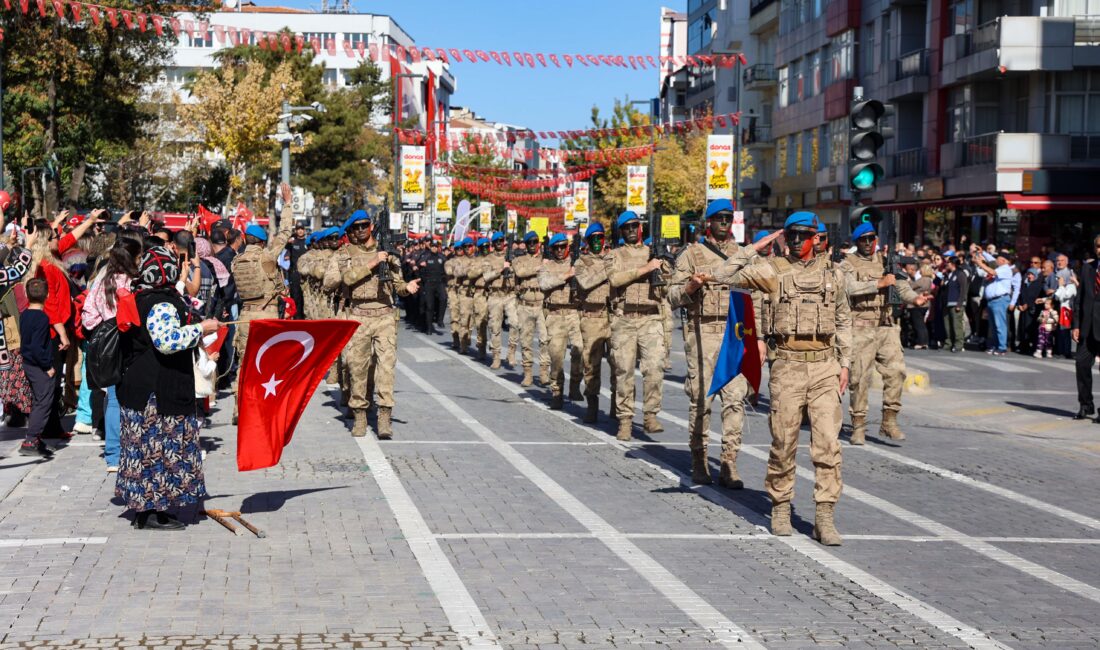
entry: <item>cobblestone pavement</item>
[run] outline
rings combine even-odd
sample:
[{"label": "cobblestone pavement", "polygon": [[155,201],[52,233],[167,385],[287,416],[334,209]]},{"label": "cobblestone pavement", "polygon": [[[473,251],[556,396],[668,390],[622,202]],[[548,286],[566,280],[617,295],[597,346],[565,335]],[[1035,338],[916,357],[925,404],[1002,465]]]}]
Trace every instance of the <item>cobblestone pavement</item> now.
[{"label": "cobblestone pavement", "polygon": [[[1063,367],[1025,362],[1018,374],[982,364],[985,355],[913,355],[912,365],[930,372],[934,388],[924,395],[906,395],[902,421],[910,438],[901,446],[873,438],[865,448],[844,447],[844,494],[836,511],[845,546],[825,549],[812,541],[812,467],[803,440],[794,508],[797,535],[778,539],[767,534],[769,504],[762,486],[768,447],[766,400],[746,420],[745,446],[738,463],[747,488],[738,492],[690,485],[682,354],[678,344],[665,385],[662,433],[619,444],[606,417],[594,428],[580,424],[581,403],[551,413],[544,389],[520,389],[518,370],[490,371],[484,364],[453,354],[441,338],[401,331],[394,440],[352,439],[329,391],[316,393],[279,467],[238,474],[227,399],[206,432],[208,508],[241,509],[268,537],[236,536],[191,511],[182,516],[198,523],[174,534],[135,531],[117,502],[97,444],[82,435],[46,463],[16,456],[19,431],[0,431],[0,648],[88,648],[645,647],[1003,647],[1094,648],[1100,645],[1100,447],[1100,425],[1071,423],[1072,377]],[[988,392],[972,392],[974,372],[989,374]]]}]

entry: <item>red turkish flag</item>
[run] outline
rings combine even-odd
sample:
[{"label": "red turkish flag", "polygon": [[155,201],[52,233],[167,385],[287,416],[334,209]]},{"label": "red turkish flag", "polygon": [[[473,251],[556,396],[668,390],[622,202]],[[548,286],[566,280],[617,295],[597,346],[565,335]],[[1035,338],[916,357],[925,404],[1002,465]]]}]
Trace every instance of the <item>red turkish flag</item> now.
[{"label": "red turkish flag", "polygon": [[197,209],[198,214],[200,218],[200,222],[202,229],[209,234],[212,225],[220,219],[220,218],[217,214],[213,213],[200,204]]},{"label": "red turkish flag", "polygon": [[241,364],[239,382],[239,419],[237,441],[237,463],[239,472],[271,467],[279,462],[283,449],[289,442],[310,398],[334,361],[359,326],[358,322],[345,320],[294,320],[260,319],[251,322],[247,347]]}]

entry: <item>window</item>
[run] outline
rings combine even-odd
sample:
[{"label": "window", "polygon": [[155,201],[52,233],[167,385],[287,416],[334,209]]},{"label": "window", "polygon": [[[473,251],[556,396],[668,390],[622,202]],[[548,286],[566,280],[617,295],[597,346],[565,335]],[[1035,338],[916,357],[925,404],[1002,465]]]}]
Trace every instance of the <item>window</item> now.
[{"label": "window", "polygon": [[688,28],[688,54],[694,54],[703,50],[710,45],[716,25],[715,18],[715,9],[711,9],[691,23]]},{"label": "window", "polygon": [[790,87],[790,93],[789,102],[793,104],[803,99],[804,69],[804,59],[799,59],[791,64],[792,76]]},{"label": "window", "polygon": [[861,53],[861,74],[865,75],[870,74],[875,70],[875,59],[876,49],[875,26],[873,21],[865,25],[863,29],[863,40],[860,47]]},{"label": "window", "polygon": [[210,48],[214,47],[214,37],[212,29],[205,32],[196,31],[194,37],[189,37],[191,41],[191,47],[200,48]]},{"label": "window", "polygon": [[816,149],[815,132],[813,129],[802,132],[800,151],[801,159],[800,169],[802,174],[808,174],[815,171],[816,155]]},{"label": "window", "polygon": [[694,12],[700,8],[704,4],[706,0],[688,0],[687,5],[687,11],[689,14]]},{"label": "window", "polygon": [[370,39],[369,41],[370,34],[366,33],[349,33],[344,35],[350,43],[353,49],[357,49],[359,43],[362,42],[365,47],[369,45]]},{"label": "window", "polygon": [[788,76],[789,72],[789,67],[783,67],[778,70],[778,97],[780,107],[785,107],[789,105],[789,98],[788,94],[789,90],[789,80]]},{"label": "window", "polygon": [[339,85],[338,71],[335,69],[326,68],[323,72],[322,83],[327,86],[335,86]]},{"label": "window", "polygon": [[1094,16],[1100,13],[1100,0],[1054,0],[1054,7],[1050,14],[1051,16],[1064,17],[1084,16],[1089,15]]},{"label": "window", "polygon": [[810,78],[809,89],[807,96],[816,96],[822,92],[821,57],[822,53],[820,50],[814,52],[810,57],[810,70],[809,74]]},{"label": "window", "polygon": [[830,129],[828,124],[817,128],[818,142],[818,152],[817,150],[818,162],[817,169],[821,170],[825,169],[831,165],[831,142]]},{"label": "window", "polygon": [[830,45],[829,83],[853,77],[853,58],[854,36],[853,30],[848,30],[833,38]]},{"label": "window", "polygon": [[971,99],[971,86],[963,86],[951,89],[948,96],[947,116],[947,136],[949,142],[962,142],[970,133],[969,113],[967,107]]},{"label": "window", "polygon": [[1077,70],[1054,74],[1052,83],[1053,91],[1048,97],[1049,107],[1048,112],[1051,116],[1053,131],[1061,134],[1080,133],[1100,133],[1100,71]]},{"label": "window", "polygon": [[836,120],[831,121],[828,125],[830,144],[830,153],[829,164],[836,166],[843,165],[847,162],[848,154],[848,141],[849,131],[847,118],[841,118]]},{"label": "window", "polygon": [[882,27],[881,52],[878,60],[884,65],[893,58],[890,52],[891,48],[891,19],[892,15],[890,12],[886,12],[883,17]]},{"label": "window", "polygon": [[794,150],[788,152],[787,169],[788,176],[794,176],[799,174],[802,164],[802,141],[798,134],[792,134],[789,138],[789,147]]},{"label": "window", "polygon": [[966,34],[974,25],[974,0],[957,0],[950,5],[948,13],[949,25],[950,33],[957,35]]},{"label": "window", "polygon": [[787,160],[787,146],[788,138],[785,136],[777,138],[776,144],[776,177],[781,178],[786,176]]}]

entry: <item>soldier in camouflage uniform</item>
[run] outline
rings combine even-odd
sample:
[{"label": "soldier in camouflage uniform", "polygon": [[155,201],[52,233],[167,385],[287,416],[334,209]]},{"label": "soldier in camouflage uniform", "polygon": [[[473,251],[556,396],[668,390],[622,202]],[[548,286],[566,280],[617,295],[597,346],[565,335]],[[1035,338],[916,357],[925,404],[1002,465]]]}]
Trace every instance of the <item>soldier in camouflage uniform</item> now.
[{"label": "soldier in camouflage uniform", "polygon": [[[684,387],[689,400],[688,418],[692,459],[692,481],[698,484],[711,484],[707,448],[712,399],[708,393],[724,338],[730,298],[731,286],[710,282],[702,284],[692,281],[697,275],[713,276],[726,260],[739,252],[740,248],[732,237],[733,206],[730,200],[722,199],[711,202],[705,213],[707,228],[705,243],[692,243],[678,257],[673,278],[669,285],[669,301],[673,308],[687,308],[687,317],[684,327],[685,354],[687,361],[687,376]],[[737,470],[736,461],[741,446],[744,415],[744,400],[749,391],[749,384],[743,374],[738,374],[718,392],[721,397],[722,442],[719,484],[732,490],[744,487]]]},{"label": "soldier in camouflage uniform", "polygon": [[[336,294],[324,289],[323,280],[328,263],[339,244],[341,229],[337,227],[331,227],[313,234],[313,248],[299,258],[298,265],[306,303],[306,317],[313,319],[330,319],[336,317]],[[340,364],[338,360],[332,366],[326,378],[327,384],[335,384],[339,382]]]},{"label": "soldier in camouflage uniform", "polygon": [[847,388],[851,355],[851,319],[844,274],[833,266],[828,256],[815,255],[814,246],[819,240],[817,215],[801,211],[790,216],[783,226],[789,255],[753,265],[757,251],[766,248],[780,233],[775,233],[736,253],[712,276],[698,274],[691,279],[692,284],[715,282],[768,292],[772,297],[773,330],[776,357],[770,371],[770,422],[772,442],[765,484],[773,503],[771,518],[772,534],[782,536],[792,535],[790,515],[796,472],[795,456],[804,411],[810,416],[810,451],[815,471],[814,499],[816,504],[814,537],[824,545],[839,545],[843,542],[834,523],[834,510],[841,491],[841,449],[838,439],[842,418],[840,398]]},{"label": "soldier in camouflage uniform", "polygon": [[523,239],[527,255],[517,258],[512,265],[516,285],[517,311],[516,327],[521,344],[521,360],[525,376],[520,385],[526,387],[533,385],[534,342],[537,335],[539,346],[540,383],[546,386],[549,382],[549,345],[543,308],[544,295],[539,287],[538,276],[543,260],[540,254],[540,242],[537,233],[531,231],[526,233]]},{"label": "soldier in camouflage uniform", "polygon": [[461,326],[462,316],[459,295],[460,284],[458,276],[460,268],[465,264],[464,250],[458,241],[452,245],[453,256],[445,262],[444,269],[447,279],[447,295],[450,308],[450,318],[452,338],[452,348],[457,351],[461,348],[462,331]]},{"label": "soldier in camouflage uniform", "polygon": [[[770,294],[754,289],[751,293],[754,311],[754,316],[759,356],[762,362],[766,360],[769,364],[774,358],[774,352],[771,343],[771,298]],[[765,263],[774,254],[775,242],[758,252],[758,256],[754,258],[754,264]],[[755,233],[752,244],[758,243],[770,234],[766,229]]]},{"label": "soldier in camouflage uniform", "polygon": [[884,274],[883,256],[877,252],[877,236],[871,223],[862,223],[852,233],[858,252],[846,256],[840,267],[846,276],[851,304],[853,327],[853,351],[851,381],[850,412],[852,422],[851,445],[863,445],[865,441],[868,398],[872,370],[876,365],[883,382],[882,418],[879,434],[895,440],[902,440],[906,437],[897,425],[897,416],[901,406],[901,396],[906,374],[899,327],[894,318],[893,305],[889,304],[889,287],[895,287],[900,298],[905,304],[923,306],[928,300],[914,292],[908,282],[898,282],[892,273]]},{"label": "soldier in camouflage uniform", "polygon": [[[487,306],[488,317],[489,349],[492,355],[491,369],[499,369],[501,365],[501,353],[504,319],[508,318],[509,323],[516,323],[514,278],[511,269],[511,263],[506,260],[506,238],[501,232],[494,232],[490,238],[492,250],[482,261],[482,278],[488,291]],[[513,361],[509,360],[510,368]]]},{"label": "soldier in camouflage uniform", "polygon": [[608,274],[611,289],[611,345],[618,392],[616,412],[619,419],[618,440],[631,440],[635,399],[635,367],[640,351],[643,382],[643,402],[644,430],[648,433],[662,432],[663,428],[657,419],[657,414],[661,409],[663,373],[666,350],[660,303],[665,300],[665,289],[650,282],[653,271],[662,271],[667,278],[668,264],[657,258],[650,259],[650,249],[642,243],[640,219],[636,213],[628,211],[621,214],[617,221],[617,228],[624,242],[609,255]]},{"label": "soldier in camouflage uniform", "polygon": [[544,295],[544,308],[549,338],[551,409],[563,409],[564,366],[567,343],[571,348],[570,381],[572,385],[571,390],[579,390],[578,383],[583,372],[582,367],[580,325],[576,298],[571,281],[575,275],[575,270],[569,258],[568,243],[565,235],[557,232],[548,243],[552,257],[544,262],[538,274],[538,284]]},{"label": "soldier in camouflage uniform", "polygon": [[[611,364],[610,341],[610,286],[607,274],[608,249],[605,243],[605,230],[599,222],[594,222],[585,230],[584,237],[587,247],[575,264],[577,289],[579,294],[579,309],[584,369],[584,392],[586,403],[585,423],[596,423],[598,419],[598,404],[601,381],[602,362],[605,358]],[[611,388],[610,413],[615,418],[616,379],[612,365],[610,375]]]},{"label": "soldier in camouflage uniform", "polygon": [[472,329],[474,297],[473,292],[473,282],[468,276],[470,267],[476,263],[476,248],[474,240],[470,237],[465,237],[460,243],[460,248],[464,251],[463,256],[456,268],[456,277],[458,300],[460,307],[460,338],[459,353],[467,354],[470,346],[473,333]]},{"label": "soldier in camouflage uniform", "polygon": [[[265,228],[254,224],[247,227],[244,234],[247,246],[245,250],[233,258],[231,269],[242,302],[234,343],[237,358],[243,360],[249,333],[249,323],[255,319],[279,319],[278,301],[286,292],[282,271],[278,264],[278,258],[290,236],[293,223],[293,213],[290,201],[284,198],[279,231],[270,240]],[[233,424],[237,423],[239,408],[235,398],[232,420]],[[238,395],[238,375],[231,384],[234,396]]]},{"label": "soldier in camouflage uniform", "polygon": [[469,262],[467,268],[467,279],[471,287],[470,335],[477,334],[477,360],[484,360],[486,355],[488,322],[488,289],[486,280],[484,276],[486,271],[485,260],[490,251],[490,239],[482,237],[477,240],[476,257]]},{"label": "soldier in camouflage uniform", "polygon": [[[377,394],[377,436],[385,441],[392,437],[391,417],[394,404],[393,388],[396,359],[397,315],[394,299],[394,292],[403,297],[417,293],[420,280],[404,281],[396,260],[391,263],[388,254],[379,250],[377,240],[374,236],[371,217],[362,209],[351,215],[344,227],[350,242],[337,251],[330,260],[324,276],[324,287],[329,291],[339,290],[345,302],[341,317],[360,324],[342,354],[350,375],[350,395],[348,404],[354,420],[352,436],[365,437],[368,428],[367,409],[372,398],[369,380],[372,376]],[[383,279],[387,269],[382,265],[390,265],[389,282]]]}]

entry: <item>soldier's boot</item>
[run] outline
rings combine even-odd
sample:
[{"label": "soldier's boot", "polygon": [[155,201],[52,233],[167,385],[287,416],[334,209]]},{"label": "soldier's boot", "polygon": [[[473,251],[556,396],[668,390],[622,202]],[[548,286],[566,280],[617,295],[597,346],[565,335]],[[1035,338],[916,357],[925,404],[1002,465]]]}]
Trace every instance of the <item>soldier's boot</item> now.
[{"label": "soldier's boot", "polygon": [[549,407],[552,410],[562,410],[564,406],[564,400],[562,394],[558,392],[552,395],[550,400]]},{"label": "soldier's boot", "polygon": [[691,479],[694,484],[703,485],[708,485],[712,484],[708,457],[706,449],[695,449],[691,451],[692,461],[692,470]]},{"label": "soldier's boot", "polygon": [[482,361],[486,358],[486,346],[483,344],[479,344],[477,348],[477,360]]},{"label": "soldier's boot", "polygon": [[580,387],[580,380],[570,383],[570,387],[568,397],[569,401],[578,401],[584,399],[584,395]]},{"label": "soldier's boot", "polygon": [[593,424],[598,422],[598,396],[589,396],[587,399],[586,411],[582,421],[588,424]]},{"label": "soldier's boot", "polygon": [[719,485],[728,489],[738,490],[743,489],[743,482],[738,473],[736,465],[736,455],[731,458],[723,458],[721,462],[721,468],[719,480]]},{"label": "soldier's boot", "polygon": [[850,438],[850,445],[865,445],[866,425],[866,416],[852,415],[852,430]]},{"label": "soldier's boot", "polygon": [[377,414],[377,436],[379,440],[390,440],[393,436],[391,421],[392,408],[388,407],[378,407]]},{"label": "soldier's boot", "polygon": [[456,350],[456,351],[461,349],[461,336],[457,333],[452,333],[452,349]]},{"label": "soldier's boot", "polygon": [[501,359],[499,353],[493,354],[493,359],[490,368],[495,370],[501,368]]},{"label": "soldier's boot", "polygon": [[776,536],[791,536],[793,531],[791,523],[791,506],[790,502],[774,503],[771,512],[771,533]]},{"label": "soldier's boot", "polygon": [[834,524],[834,503],[816,503],[815,522],[813,532],[813,537],[823,545],[830,546],[840,546],[842,543],[842,539]]},{"label": "soldier's boot", "polygon": [[524,366],[524,375],[520,385],[523,387],[529,387],[533,385],[533,371],[531,367]]},{"label": "soldier's boot", "polygon": [[549,369],[540,367],[539,386],[546,387],[550,385]]},{"label": "soldier's boot", "polygon": [[617,434],[617,440],[624,441],[628,441],[632,440],[632,425],[633,423],[631,418],[624,418],[619,420],[619,426]]},{"label": "soldier's boot", "polygon": [[897,411],[891,410],[884,410],[882,413],[882,423],[880,429],[880,434],[894,440],[900,441],[906,438],[905,434],[898,428],[897,417]]},{"label": "soldier's boot", "polygon": [[467,335],[460,335],[460,343],[459,350],[461,354],[468,354],[468,351],[471,344],[471,338]]},{"label": "soldier's boot", "polygon": [[648,413],[644,415],[643,425],[645,433],[659,433],[665,430],[658,420],[655,414]]},{"label": "soldier's boot", "polygon": [[366,437],[368,427],[367,412],[365,409],[354,409],[351,411],[354,418],[354,421],[351,433],[352,437]]}]

